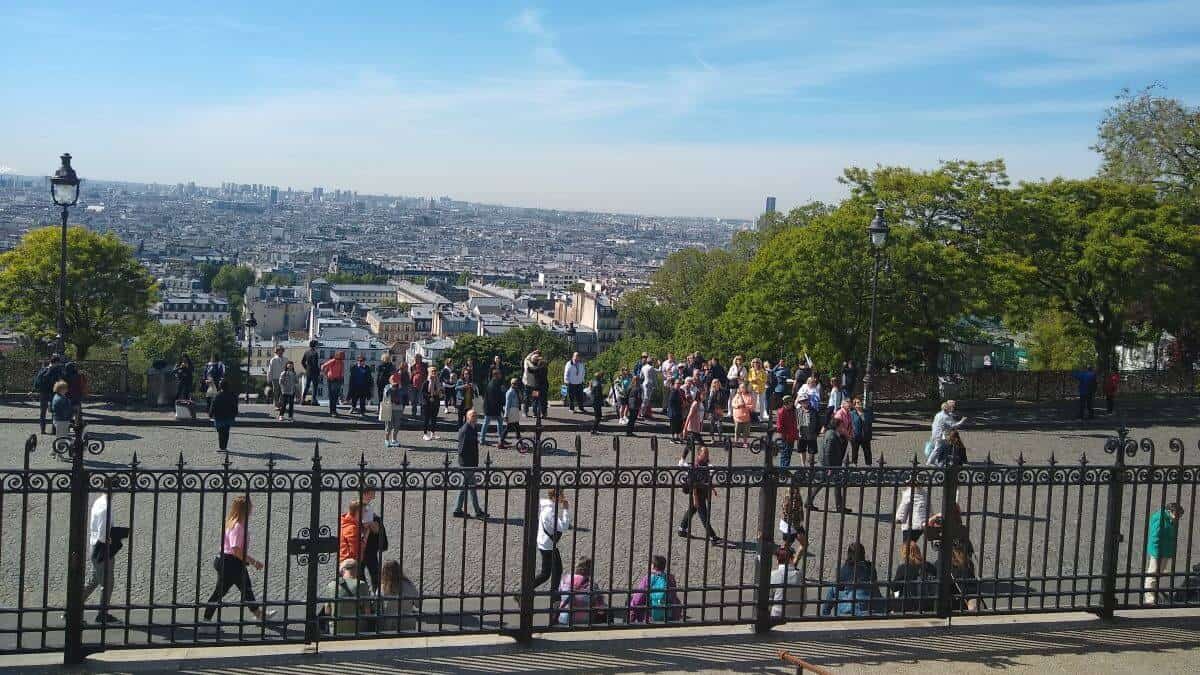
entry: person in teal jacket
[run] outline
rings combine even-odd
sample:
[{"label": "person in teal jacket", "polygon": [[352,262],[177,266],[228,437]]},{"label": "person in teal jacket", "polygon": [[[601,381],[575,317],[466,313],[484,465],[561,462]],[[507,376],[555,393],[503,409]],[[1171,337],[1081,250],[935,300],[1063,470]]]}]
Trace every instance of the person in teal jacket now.
[{"label": "person in teal jacket", "polygon": [[1160,576],[1171,573],[1177,544],[1178,530],[1178,522],[1184,512],[1180,504],[1173,502],[1158,510],[1150,516],[1146,547],[1146,552],[1148,560],[1145,583],[1144,604],[1151,605],[1156,603],[1158,585]]}]

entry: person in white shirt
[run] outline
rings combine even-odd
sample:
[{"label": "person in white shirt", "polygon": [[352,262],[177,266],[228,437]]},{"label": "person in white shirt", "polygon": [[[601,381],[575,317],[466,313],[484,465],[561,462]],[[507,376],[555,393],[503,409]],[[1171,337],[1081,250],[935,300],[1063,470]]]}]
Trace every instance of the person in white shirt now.
[{"label": "person in white shirt", "polygon": [[572,412],[577,411],[581,413],[585,413],[583,389],[586,378],[586,366],[582,361],[579,353],[575,352],[565,366],[563,379],[567,386],[568,394],[568,403]]},{"label": "person in white shirt", "polygon": [[[673,353],[668,352],[666,359],[662,363],[659,370],[660,376],[660,380],[664,386],[664,391],[666,391],[666,386],[676,377],[678,365],[674,358]],[[662,413],[664,416],[668,415],[668,394],[664,392],[662,407]]]},{"label": "person in white shirt", "polygon": [[967,417],[959,418],[955,415],[956,401],[949,400],[942,403],[940,412],[935,415],[931,427],[931,433],[930,442],[936,446],[937,442],[943,439],[949,431],[960,428],[967,421]]},{"label": "person in white shirt", "polygon": [[772,587],[770,613],[771,617],[801,617],[805,606],[804,587],[801,572],[796,563],[804,559],[802,554],[794,555],[792,550],[785,546],[779,546],[775,552],[777,567],[771,574],[770,581]]},{"label": "person in white shirt", "polygon": [[901,500],[896,511],[895,522],[900,525],[903,542],[919,540],[929,518],[929,495],[927,489],[918,486],[915,479],[905,488],[901,496]]},{"label": "person in white shirt", "polygon": [[[105,480],[104,490],[91,505],[88,530],[89,572],[83,591],[83,600],[85,604],[97,587],[101,588],[101,607],[96,618],[96,622],[102,624],[119,622],[108,612],[114,583],[113,560],[107,549],[111,544],[110,536],[112,525],[107,492],[108,484]],[[97,544],[103,544],[101,550],[97,551]]]},{"label": "person in white shirt", "polygon": [[559,590],[563,568],[560,554],[557,547],[562,534],[571,527],[571,517],[568,500],[557,488],[549,488],[545,496],[539,500],[539,529],[537,533],[537,548],[540,559],[539,572],[532,582],[535,589],[550,580],[551,606],[557,607],[559,599]]},{"label": "person in white shirt", "polygon": [[284,370],[288,360],[284,356],[285,349],[281,346],[276,346],[274,350],[274,355],[269,361],[267,367],[267,379],[270,395],[269,402],[277,405],[280,397],[279,389],[279,380]]},{"label": "person in white shirt", "polygon": [[647,420],[652,420],[653,396],[657,389],[657,381],[658,367],[652,359],[642,366],[641,373],[642,401],[642,407],[640,413],[643,418]]}]

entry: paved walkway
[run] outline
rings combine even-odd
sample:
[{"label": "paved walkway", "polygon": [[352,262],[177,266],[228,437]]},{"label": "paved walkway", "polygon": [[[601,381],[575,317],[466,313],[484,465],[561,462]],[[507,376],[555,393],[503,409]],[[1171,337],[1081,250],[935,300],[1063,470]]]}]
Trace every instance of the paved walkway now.
[{"label": "paved walkway", "polygon": [[[519,646],[504,638],[443,638],[366,641],[323,645],[318,654],[303,654],[301,645],[277,648],[243,647],[111,652],[96,655],[74,672],[258,674],[477,673],[539,672],[562,673],[792,673],[777,657],[782,649],[839,673],[993,673],[997,671],[1052,673],[1194,673],[1200,670],[1200,613],[1194,612],[1152,611],[1126,615],[1111,623],[1080,614],[956,620],[952,627],[936,620],[826,623],[789,625],[759,638],[743,627],[647,630],[578,634],[535,640],[531,647]],[[63,673],[59,654],[0,658],[0,673]]]}]

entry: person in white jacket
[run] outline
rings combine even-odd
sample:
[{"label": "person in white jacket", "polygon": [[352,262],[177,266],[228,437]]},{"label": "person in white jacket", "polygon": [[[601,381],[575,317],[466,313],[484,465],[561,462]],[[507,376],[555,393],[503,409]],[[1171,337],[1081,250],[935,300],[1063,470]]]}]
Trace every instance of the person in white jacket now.
[{"label": "person in white jacket", "polygon": [[770,574],[771,594],[770,616],[775,617],[803,617],[805,606],[805,586],[798,563],[803,560],[803,553],[796,554],[788,547],[777,547],[775,554],[777,568]]},{"label": "person in white jacket", "polygon": [[537,547],[540,560],[539,571],[533,581],[533,587],[538,588],[549,579],[552,606],[557,607],[559,600],[559,588],[563,570],[561,557],[557,547],[562,534],[571,527],[571,517],[568,500],[557,488],[549,488],[545,496],[539,500],[539,529],[537,535]]},{"label": "person in white jacket", "polygon": [[584,384],[586,380],[586,366],[582,361],[579,353],[575,352],[572,357],[565,365],[563,379],[568,391],[568,403],[573,413],[577,408],[580,413],[586,412],[584,408]]},{"label": "person in white jacket", "polygon": [[285,349],[281,346],[276,346],[274,350],[274,355],[268,362],[266,375],[269,388],[269,403],[276,405],[278,404],[280,394],[279,389],[279,379],[285,369],[286,364],[288,360],[284,357]]},{"label": "person in white jacket", "polygon": [[916,484],[914,479],[903,491],[896,513],[895,522],[900,524],[903,542],[919,540],[929,518],[929,494],[927,489]]}]

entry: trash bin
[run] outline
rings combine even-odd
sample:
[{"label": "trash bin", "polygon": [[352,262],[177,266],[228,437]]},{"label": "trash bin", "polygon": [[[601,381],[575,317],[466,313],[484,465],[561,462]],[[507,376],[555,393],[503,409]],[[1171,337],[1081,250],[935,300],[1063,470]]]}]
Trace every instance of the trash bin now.
[{"label": "trash bin", "polygon": [[147,390],[147,401],[152,406],[166,406],[172,404],[174,378],[165,361],[158,360],[152,363],[146,372]]}]

